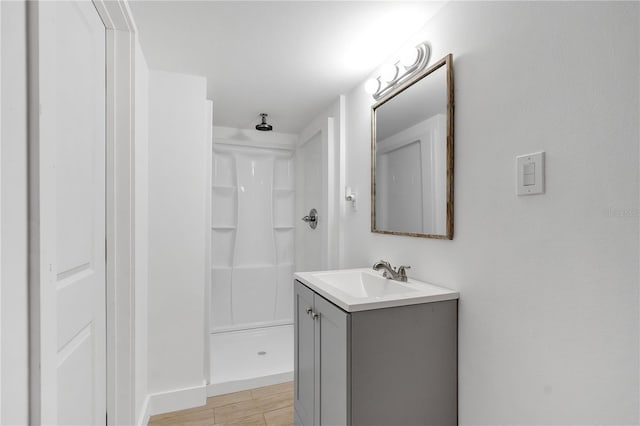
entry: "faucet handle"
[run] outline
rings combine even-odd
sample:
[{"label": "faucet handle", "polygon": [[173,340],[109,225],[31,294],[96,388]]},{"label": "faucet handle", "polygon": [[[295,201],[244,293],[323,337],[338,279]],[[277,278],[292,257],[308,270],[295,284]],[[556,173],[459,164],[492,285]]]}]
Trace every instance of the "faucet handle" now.
[{"label": "faucet handle", "polygon": [[406,269],[410,269],[412,267],[403,265],[404,266],[399,266],[397,270],[398,275],[400,278],[400,280],[406,282],[407,280]]}]

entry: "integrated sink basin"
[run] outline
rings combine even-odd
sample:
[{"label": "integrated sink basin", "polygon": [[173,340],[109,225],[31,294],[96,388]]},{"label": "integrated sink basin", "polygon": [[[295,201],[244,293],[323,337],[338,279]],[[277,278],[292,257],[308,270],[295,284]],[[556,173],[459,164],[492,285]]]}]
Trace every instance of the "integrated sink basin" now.
[{"label": "integrated sink basin", "polygon": [[293,274],[295,278],[339,307],[348,312],[352,312],[433,302],[447,300],[458,299],[459,294],[455,291],[409,278],[407,282],[400,282],[385,278],[370,268],[327,271],[299,272]]},{"label": "integrated sink basin", "polygon": [[400,282],[393,281],[373,272],[355,270],[344,270],[321,273],[316,273],[315,277],[327,285],[347,294],[355,298],[379,298],[393,295],[418,291]]}]

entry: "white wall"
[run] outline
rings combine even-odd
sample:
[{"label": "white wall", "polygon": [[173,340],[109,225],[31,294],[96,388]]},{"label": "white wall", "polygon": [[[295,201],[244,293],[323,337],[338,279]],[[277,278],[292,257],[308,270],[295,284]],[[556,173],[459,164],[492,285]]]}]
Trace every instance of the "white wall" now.
[{"label": "white wall", "polygon": [[26,95],[26,13],[24,1],[0,2],[1,14],[1,108],[1,196],[1,231],[2,235],[1,260],[1,290],[0,323],[1,327],[0,402],[0,425],[26,425],[28,421],[28,334],[27,251],[27,126]]},{"label": "white wall", "polygon": [[[346,267],[371,265],[378,258],[412,266],[410,276],[459,290],[459,420],[463,424],[638,424],[638,410],[638,309],[639,225],[638,221],[639,173],[638,3],[450,2],[412,41],[430,41],[433,61],[453,52],[455,84],[455,240],[447,241],[371,234],[370,229],[370,128],[371,100],[360,85],[347,96],[346,182],[360,193],[358,212],[347,210],[342,225]],[[546,195],[515,197],[514,156],[541,150],[547,151]]]},{"label": "white wall", "polygon": [[148,337],[147,307],[148,301],[148,196],[148,166],[149,100],[149,71],[138,40],[136,40],[135,51],[135,160],[135,304],[135,380],[135,401],[134,405],[135,415],[138,424],[144,421],[144,416],[146,412],[148,357],[147,343]]},{"label": "white wall", "polygon": [[[202,398],[206,397],[204,385],[205,322],[204,311],[205,279],[205,224],[205,193],[207,157],[210,153],[206,151],[206,82],[204,78],[150,70],[149,77],[149,166],[148,170],[149,192],[148,204],[149,218],[148,352],[149,364],[148,376],[150,393],[174,392],[184,389],[201,389]],[[179,407],[162,400],[162,404],[152,402],[151,413]]]}]

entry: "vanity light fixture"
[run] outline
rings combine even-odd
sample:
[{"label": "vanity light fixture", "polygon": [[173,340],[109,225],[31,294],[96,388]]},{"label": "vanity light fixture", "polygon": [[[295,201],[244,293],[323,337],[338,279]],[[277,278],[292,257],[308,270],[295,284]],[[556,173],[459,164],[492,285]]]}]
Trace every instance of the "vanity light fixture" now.
[{"label": "vanity light fixture", "polygon": [[370,94],[376,101],[389,92],[398,85],[406,81],[424,69],[428,62],[430,55],[430,50],[429,46],[426,42],[422,42],[413,48],[409,48],[402,51],[399,58],[393,63],[384,65],[380,71],[380,75],[376,78],[369,79],[365,84],[365,91]]}]

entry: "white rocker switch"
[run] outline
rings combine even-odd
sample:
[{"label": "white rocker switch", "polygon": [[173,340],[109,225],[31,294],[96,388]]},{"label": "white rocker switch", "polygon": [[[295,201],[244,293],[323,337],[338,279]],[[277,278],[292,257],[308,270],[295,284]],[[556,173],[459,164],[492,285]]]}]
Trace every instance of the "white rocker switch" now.
[{"label": "white rocker switch", "polygon": [[530,154],[516,157],[516,169],[517,181],[516,183],[517,189],[516,191],[517,195],[532,195],[544,193],[544,152],[537,152],[539,153]]},{"label": "white rocker switch", "polygon": [[524,186],[528,186],[535,185],[535,163],[525,163],[523,166],[523,184]]}]

